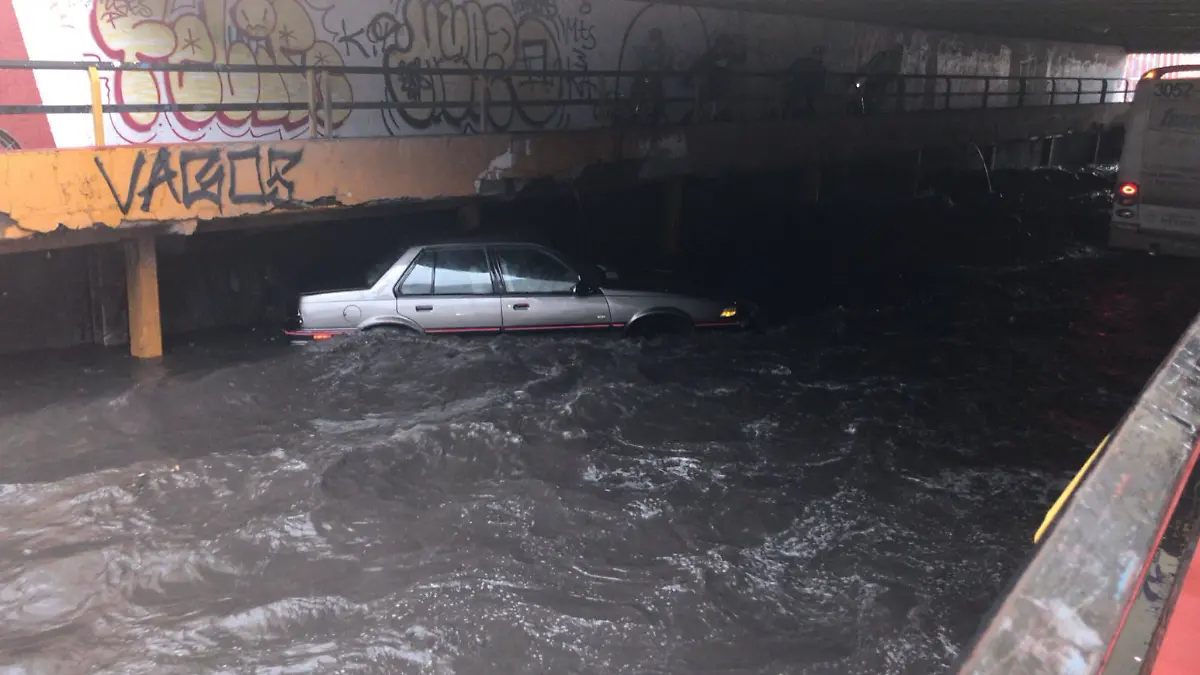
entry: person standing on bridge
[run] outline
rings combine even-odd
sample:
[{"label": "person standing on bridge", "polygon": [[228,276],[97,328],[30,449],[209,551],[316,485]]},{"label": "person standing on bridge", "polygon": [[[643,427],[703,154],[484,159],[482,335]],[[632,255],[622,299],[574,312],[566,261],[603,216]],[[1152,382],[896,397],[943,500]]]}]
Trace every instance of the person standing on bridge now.
[{"label": "person standing on bridge", "polygon": [[705,116],[710,121],[734,121],[732,105],[736,97],[736,83],[733,74],[733,69],[744,64],[746,60],[745,48],[737,43],[728,35],[722,34],[715,39],[714,43],[691,67],[688,78],[689,84],[693,78],[698,78],[700,86],[700,100],[710,113]]},{"label": "person standing on bridge", "polygon": [[647,122],[653,126],[665,121],[665,100],[666,96],[664,80],[662,73],[673,70],[673,56],[666,42],[661,28],[655,27],[650,30],[647,44],[638,50],[640,72],[635,77],[631,85],[630,96],[633,102],[633,117],[638,122]]}]

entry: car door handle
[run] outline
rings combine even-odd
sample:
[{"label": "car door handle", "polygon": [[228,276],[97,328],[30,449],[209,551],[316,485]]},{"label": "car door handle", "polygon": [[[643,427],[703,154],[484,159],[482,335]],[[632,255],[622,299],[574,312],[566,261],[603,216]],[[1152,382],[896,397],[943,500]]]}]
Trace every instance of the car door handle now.
[{"label": "car door handle", "polygon": [[429,312],[433,310],[433,305],[419,305],[414,308],[418,312]]},{"label": "car door handle", "polygon": [[529,303],[516,303],[511,306],[515,310],[529,310],[530,306]]}]

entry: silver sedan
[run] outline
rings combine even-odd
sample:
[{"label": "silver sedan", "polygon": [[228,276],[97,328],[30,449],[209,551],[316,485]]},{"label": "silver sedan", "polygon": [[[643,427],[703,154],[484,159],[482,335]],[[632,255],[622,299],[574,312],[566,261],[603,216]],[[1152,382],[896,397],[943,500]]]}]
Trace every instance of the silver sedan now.
[{"label": "silver sedan", "polygon": [[594,265],[575,261],[555,250],[534,243],[462,242],[414,246],[368,275],[366,288],[300,295],[297,316],[287,334],[293,338],[321,340],[344,334],[375,329],[400,329],[425,334],[484,334],[556,331],[621,331],[636,335],[666,332],[685,332],[697,328],[734,328],[746,326],[750,318],[747,308],[734,302],[714,300],[652,287],[635,287]]}]

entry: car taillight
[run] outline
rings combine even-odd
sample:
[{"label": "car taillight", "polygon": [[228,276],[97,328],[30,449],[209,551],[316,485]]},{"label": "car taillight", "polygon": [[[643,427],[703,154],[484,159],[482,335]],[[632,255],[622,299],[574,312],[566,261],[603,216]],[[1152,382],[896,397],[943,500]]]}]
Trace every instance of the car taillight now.
[{"label": "car taillight", "polygon": [[1140,193],[1140,189],[1138,184],[1133,182],[1124,182],[1118,186],[1116,195],[1117,201],[1120,205],[1130,206],[1136,204]]}]

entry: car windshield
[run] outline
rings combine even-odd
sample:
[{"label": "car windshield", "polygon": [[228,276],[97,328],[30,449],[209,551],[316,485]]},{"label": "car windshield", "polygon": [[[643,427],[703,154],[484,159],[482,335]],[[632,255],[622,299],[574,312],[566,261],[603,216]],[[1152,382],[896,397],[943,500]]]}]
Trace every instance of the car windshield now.
[{"label": "car windshield", "polygon": [[600,284],[606,277],[606,272],[601,266],[596,264],[584,255],[580,255],[573,251],[561,250],[556,250],[556,254],[570,267],[580,275],[583,281],[593,284]]}]

